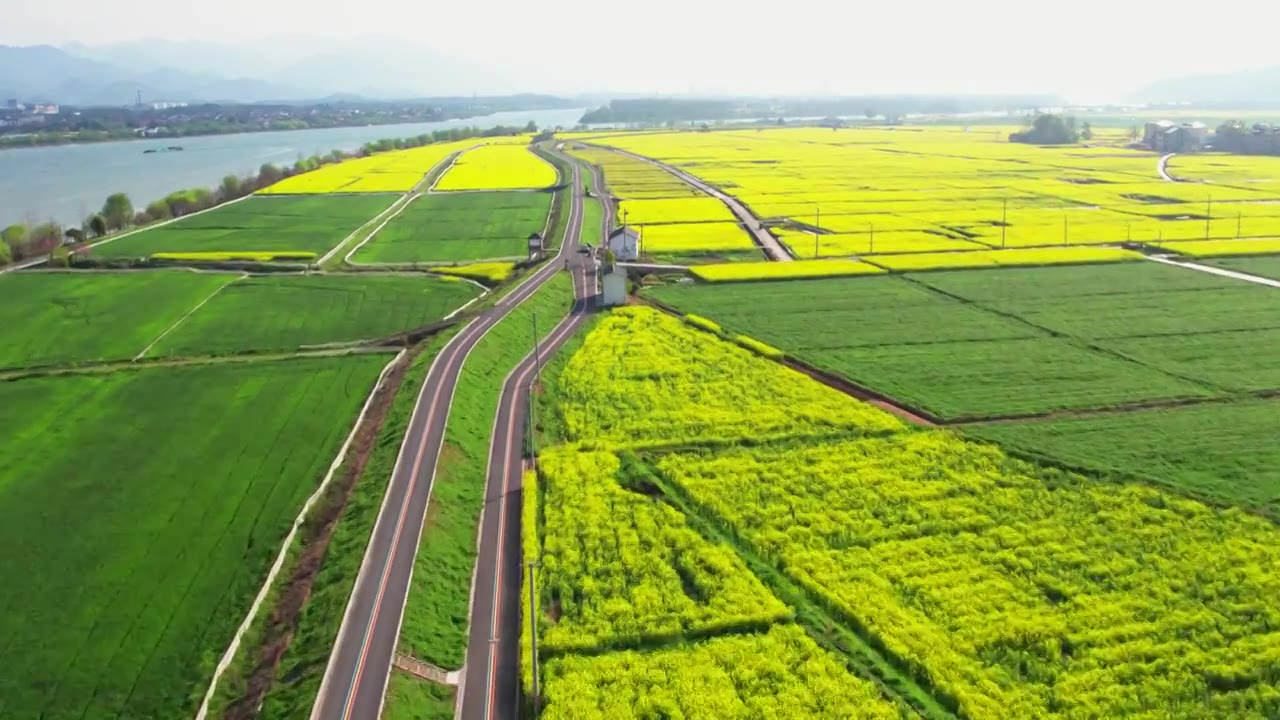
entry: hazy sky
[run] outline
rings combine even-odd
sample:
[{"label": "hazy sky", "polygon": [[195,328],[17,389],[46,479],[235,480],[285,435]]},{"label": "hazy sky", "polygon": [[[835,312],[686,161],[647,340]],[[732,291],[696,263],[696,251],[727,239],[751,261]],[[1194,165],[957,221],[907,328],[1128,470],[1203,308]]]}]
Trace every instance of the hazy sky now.
[{"label": "hazy sky", "polygon": [[[1255,0],[1230,3],[1231,16],[1245,21],[1213,26],[1214,7],[1170,2],[988,0],[914,2],[658,0],[615,2],[592,0],[545,0],[541,2],[420,0],[220,0],[216,3],[167,3],[162,10],[151,0],[3,0],[0,44],[108,43],[149,37],[227,41],[252,41],[283,34],[323,37],[392,36],[451,54],[504,66],[547,66],[534,90],[760,93],[927,93],[1059,92],[1077,101],[1109,100],[1149,81],[1170,76],[1280,64],[1273,37],[1274,6]],[[1049,8],[1054,17],[1029,15],[1036,8]]]}]

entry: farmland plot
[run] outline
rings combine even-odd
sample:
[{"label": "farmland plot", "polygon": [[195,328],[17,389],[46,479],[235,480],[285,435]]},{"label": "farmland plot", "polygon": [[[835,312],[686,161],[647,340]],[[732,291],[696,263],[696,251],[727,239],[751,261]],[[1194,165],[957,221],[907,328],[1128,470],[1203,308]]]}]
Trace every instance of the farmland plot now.
[{"label": "farmland plot", "polygon": [[[1039,327],[930,290],[920,284],[896,277],[776,283],[768,286],[730,287],[669,286],[650,291],[655,298],[680,310],[707,316],[733,332],[747,334],[815,365],[944,418],[982,417],[1210,396],[1215,392],[1201,384],[1155,370],[1068,338],[1054,337]],[[1023,281],[1027,292],[1061,295],[1065,290],[1051,278],[1039,282],[1015,269],[921,274],[920,280],[950,288],[950,281],[992,295],[1013,293],[1016,282]],[[1085,315],[1096,323],[1107,322],[1104,314]],[[1074,305],[1058,303],[1067,319]],[[1110,291],[1121,285],[1110,284],[1089,286]],[[1084,275],[1093,269],[1068,268]]]},{"label": "farmland plot", "polygon": [[656,464],[665,475],[801,585],[863,629],[933,688],[935,695],[964,716],[981,720],[1071,717],[1267,717],[1280,710],[1280,644],[1273,618],[1280,612],[1280,531],[1271,522],[1232,510],[1220,510],[1150,487],[1096,481],[1013,461],[998,451],[935,430],[840,442],[665,455]]},{"label": "farmland plot", "polygon": [[311,196],[253,197],[181,219],[164,226],[142,231],[94,247],[91,252],[94,257],[137,258],[165,252],[227,252],[260,251],[309,252],[322,255],[337,245],[350,234],[390,206],[395,199],[384,196]]},{"label": "farmland plot", "polygon": [[898,430],[902,424],[890,415],[868,405],[850,403],[847,397],[794,371],[771,363],[761,363],[748,351],[720,341],[658,311],[642,307],[614,309],[586,338],[581,349],[568,360],[560,384],[562,421],[570,440],[611,448],[639,448],[702,442],[722,442],[744,437],[763,438],[836,433],[877,433]]},{"label": "farmland plot", "polygon": [[789,609],[770,594],[731,549],[709,542],[690,528],[680,512],[623,483],[619,458],[605,451],[583,452],[568,448],[553,448],[538,458],[545,485],[543,534],[538,585],[544,596],[558,598],[558,618],[552,623],[544,616],[539,645],[546,651],[627,647],[658,640],[671,640],[768,625],[789,616]]},{"label": "farmland plot", "polygon": [[463,153],[438,181],[434,189],[444,191],[543,189],[555,185],[558,178],[555,168],[539,157],[527,145],[495,144],[476,148]]},{"label": "farmland plot", "polygon": [[0,717],[92,717],[171,718],[189,716],[303,502],[321,479],[389,355],[146,369],[102,375],[32,378],[0,384],[0,420],[11,434],[0,450],[0,548],[0,582],[7,588],[0,601]]},{"label": "farmland plot", "polygon": [[778,627],[764,634],[725,637],[690,645],[646,653],[624,652],[595,657],[568,657],[551,661],[546,668],[547,705],[543,717],[553,720],[584,720],[602,718],[624,720],[657,717],[702,717],[734,720],[751,718],[873,720],[891,720],[901,717],[896,707],[878,695],[874,685],[853,676],[797,627]]},{"label": "farmland plot", "polygon": [[1252,274],[1275,279],[1280,279],[1280,256],[1273,257],[1255,257],[1223,258],[1210,261],[1208,264],[1230,270]]},{"label": "farmland plot", "polygon": [[1212,500],[1258,507],[1274,517],[1280,517],[1280,451],[1273,439],[1280,436],[1280,402],[1270,400],[1221,403],[1075,418],[1061,418],[1021,422],[968,425],[964,432],[1078,466],[1135,476],[1189,491]]},{"label": "farmland plot", "polygon": [[0,276],[0,368],[5,368],[130,359],[212,293],[239,276],[228,273],[196,273],[176,271],[120,273],[10,273]]},{"label": "farmland plot", "polygon": [[338,275],[330,276],[268,276],[247,278],[230,284],[158,342],[149,354],[153,356],[182,356],[254,351],[293,350],[302,347],[380,338],[433,324],[480,294],[480,290],[471,283],[445,278],[402,276]]},{"label": "farmland plot", "polygon": [[444,263],[492,258],[527,256],[527,239],[530,233],[545,233],[553,195],[542,192],[496,192],[491,193],[436,193],[420,196],[376,234],[353,258],[356,262],[383,263]]}]

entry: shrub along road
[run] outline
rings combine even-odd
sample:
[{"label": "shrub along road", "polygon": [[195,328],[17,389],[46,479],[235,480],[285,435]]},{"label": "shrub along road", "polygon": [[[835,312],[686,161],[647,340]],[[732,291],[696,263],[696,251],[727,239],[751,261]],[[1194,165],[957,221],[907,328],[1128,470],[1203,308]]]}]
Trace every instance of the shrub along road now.
[{"label": "shrub along road", "polygon": [[[438,355],[423,386],[348,606],[311,717],[317,720],[379,717],[397,641],[415,555],[424,522],[454,389],[466,355],[489,329],[563,267],[565,259],[576,257],[582,206],[577,168],[574,164],[571,213],[559,254],[500,302],[470,322]],[[518,595],[519,577],[511,578]],[[487,574],[482,564],[477,575]],[[513,652],[518,632],[511,639]],[[511,558],[518,564],[518,551]],[[504,393],[504,403],[511,402]]]}]

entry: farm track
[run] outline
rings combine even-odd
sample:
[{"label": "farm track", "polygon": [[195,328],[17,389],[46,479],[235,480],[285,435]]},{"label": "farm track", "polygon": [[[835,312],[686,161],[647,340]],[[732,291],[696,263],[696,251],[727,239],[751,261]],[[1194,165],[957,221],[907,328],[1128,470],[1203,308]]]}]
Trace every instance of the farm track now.
[{"label": "farm track", "polygon": [[0,382],[38,376],[83,375],[110,373],[122,370],[219,364],[285,361],[295,359],[370,354],[385,354],[399,352],[402,348],[393,346],[352,344],[339,347],[312,349],[280,353],[244,353],[228,355],[148,360],[126,360],[40,367],[0,369]]},{"label": "farm track", "polygon": [[1168,153],[1159,158],[1157,166],[1157,171],[1161,178],[1166,182],[1182,182],[1168,172],[1168,163],[1177,153]]},{"label": "farm track", "polygon": [[1237,280],[1280,289],[1280,280],[1253,275],[1247,273],[1190,262],[1178,261],[1155,255],[1147,255],[1146,259],[1151,261]]},{"label": "farm track", "polygon": [[571,215],[559,253],[499,301],[472,320],[441,350],[425,379],[345,613],[312,713],[313,720],[379,717],[394,658],[418,544],[426,515],[453,394],[462,366],[471,349],[514,308],[534,294],[561,266],[562,261],[576,251],[578,226],[581,216],[581,197],[576,191],[578,175],[574,164]]},{"label": "farm track", "polygon": [[363,265],[352,261],[352,257],[419,196],[429,191],[446,171],[453,166],[457,159],[468,148],[451,154],[439,162],[424,175],[423,179],[384,211],[359,228],[318,261],[316,265],[323,265],[329,262],[366,229],[381,218],[379,223],[342,256],[341,264],[356,266]]},{"label": "farm track", "polygon": [[760,219],[754,216],[740,201],[728,194],[681,170],[653,159],[615,148],[604,146],[590,145],[597,148],[610,151],[657,167],[669,173],[689,185],[720,200],[729,208],[751,235],[769,260],[778,261],[790,261],[795,259],[788,249],[783,245],[764,228]]},{"label": "farm track", "polygon": [[[582,220],[582,200],[578,193],[580,164],[568,159],[574,169],[573,204],[564,242],[580,260],[570,263],[575,299],[573,310],[552,329],[536,352],[525,356],[505,378],[491,436],[486,477],[486,494],[480,525],[477,560],[473,582],[467,651],[458,692],[457,719],[516,718],[519,708],[519,661],[521,566],[521,516],[524,465],[522,461],[531,391],[541,367],[586,322],[598,291],[594,261],[576,253]],[[601,232],[610,220],[605,215]]]}]

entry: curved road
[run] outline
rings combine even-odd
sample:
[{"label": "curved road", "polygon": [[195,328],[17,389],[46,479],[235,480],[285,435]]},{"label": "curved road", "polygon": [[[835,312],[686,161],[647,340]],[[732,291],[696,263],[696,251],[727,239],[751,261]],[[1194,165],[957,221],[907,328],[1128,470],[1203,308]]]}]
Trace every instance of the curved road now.
[{"label": "curved road", "polygon": [[[457,718],[464,720],[489,720],[517,718],[520,700],[519,657],[521,590],[522,487],[529,393],[539,368],[585,323],[598,290],[594,262],[587,256],[577,254],[569,261],[576,299],[571,313],[546,335],[535,360],[533,352],[526,356],[505,379],[490,445],[485,508],[481,523],[467,653],[458,694]],[[602,236],[609,220],[605,216],[599,231]],[[578,163],[572,161],[576,178],[579,172]]]},{"label": "curved road", "polygon": [[756,241],[770,260],[779,261],[790,261],[795,259],[782,244],[763,227],[759,218],[755,217],[739,200],[706,183],[698,178],[674,167],[650,158],[613,147],[594,145],[591,146],[611,151],[647,163],[664,170],[697,189],[722,201],[734,214]]},{"label": "curved road", "polygon": [[1157,169],[1159,174],[1164,181],[1169,182],[1179,182],[1179,180],[1170,174],[1167,168],[1169,160],[1173,158],[1177,153],[1168,153],[1159,158]]},{"label": "curved road", "polygon": [[[473,320],[444,347],[434,361],[423,384],[337,638],[311,716],[312,720],[373,720],[380,715],[397,642],[415,556],[426,513],[452,399],[459,373],[468,353],[491,328],[565,265],[565,258],[577,258],[577,241],[581,218],[581,197],[578,190],[578,166],[574,163],[569,222],[558,254],[499,302]],[[518,533],[515,560],[518,564]],[[504,405],[510,403],[504,391]]]}]

